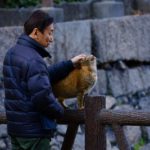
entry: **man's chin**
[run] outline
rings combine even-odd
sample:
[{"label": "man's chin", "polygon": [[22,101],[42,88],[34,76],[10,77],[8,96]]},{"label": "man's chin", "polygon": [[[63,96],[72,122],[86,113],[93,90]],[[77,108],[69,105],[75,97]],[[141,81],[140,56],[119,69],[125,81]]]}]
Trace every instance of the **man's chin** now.
[{"label": "man's chin", "polygon": [[49,43],[43,46],[45,47],[46,48],[51,44]]}]

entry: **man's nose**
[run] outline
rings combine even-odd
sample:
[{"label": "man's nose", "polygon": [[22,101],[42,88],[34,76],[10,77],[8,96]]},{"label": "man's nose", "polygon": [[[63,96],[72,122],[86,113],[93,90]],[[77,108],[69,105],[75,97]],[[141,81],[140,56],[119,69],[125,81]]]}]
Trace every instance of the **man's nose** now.
[{"label": "man's nose", "polygon": [[53,42],[54,38],[55,37],[51,36],[49,41],[52,42]]}]

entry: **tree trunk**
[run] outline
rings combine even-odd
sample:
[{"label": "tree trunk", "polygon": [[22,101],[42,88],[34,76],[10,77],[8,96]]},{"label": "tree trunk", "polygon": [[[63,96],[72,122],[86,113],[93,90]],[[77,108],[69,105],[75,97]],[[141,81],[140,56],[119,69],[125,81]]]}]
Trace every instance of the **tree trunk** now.
[{"label": "tree trunk", "polygon": [[53,0],[42,0],[42,6],[46,7],[50,7],[53,6]]},{"label": "tree trunk", "polygon": [[0,6],[2,9],[5,5],[4,0],[0,0]]}]

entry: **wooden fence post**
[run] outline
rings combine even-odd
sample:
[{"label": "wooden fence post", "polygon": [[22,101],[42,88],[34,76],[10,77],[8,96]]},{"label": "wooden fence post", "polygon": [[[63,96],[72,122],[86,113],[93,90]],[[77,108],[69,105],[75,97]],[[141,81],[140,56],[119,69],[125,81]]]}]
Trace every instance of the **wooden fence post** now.
[{"label": "wooden fence post", "polygon": [[114,130],[117,142],[118,146],[120,150],[131,150],[130,145],[129,147],[128,141],[124,132],[123,126],[115,124],[112,125],[112,126]]},{"label": "wooden fence post", "polygon": [[106,137],[104,125],[101,124],[99,120],[98,122],[97,116],[102,108],[105,108],[105,98],[104,96],[100,96],[90,97],[89,96],[85,98],[85,150],[106,150]]},{"label": "wooden fence post", "polygon": [[69,124],[67,130],[64,140],[61,150],[71,150],[73,146],[76,135],[78,128],[79,125],[77,124]]}]

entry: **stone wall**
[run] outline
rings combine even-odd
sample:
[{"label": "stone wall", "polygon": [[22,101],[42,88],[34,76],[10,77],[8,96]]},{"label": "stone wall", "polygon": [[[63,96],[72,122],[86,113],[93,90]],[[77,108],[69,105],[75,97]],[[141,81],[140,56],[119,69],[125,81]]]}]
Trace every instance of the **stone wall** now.
[{"label": "stone wall", "polygon": [[[136,109],[149,110],[150,108],[149,102],[150,96],[150,36],[149,32],[150,28],[150,15],[146,15],[144,16],[137,16],[131,17],[131,16],[119,18],[98,20],[74,21],[73,22],[57,23],[56,26],[54,36],[55,42],[47,49],[53,56],[53,62],[57,62],[64,59],[68,59],[80,53],[93,54],[97,57],[98,77],[98,81],[95,87],[91,93],[91,95],[107,95],[107,109]],[[13,45],[17,38],[22,32],[22,27],[6,27],[4,28],[0,28],[0,52],[0,71],[2,71],[2,64],[6,50]],[[130,144],[133,145],[138,142],[142,137],[146,138],[148,144],[150,141],[150,132],[148,127],[143,127],[141,131],[140,127],[132,128],[134,127],[126,127],[126,133],[130,141]],[[60,143],[62,143],[66,127],[58,126],[58,132],[56,133],[56,137],[52,140],[53,146],[60,150]],[[76,140],[76,146],[79,149],[73,148],[76,150],[84,150],[84,127],[80,126]],[[113,135],[111,130],[109,130],[107,135],[109,150],[112,150],[111,145],[112,143],[114,146],[115,140],[112,135]],[[2,72],[0,73],[1,81],[0,79],[1,105],[1,110],[4,110],[3,103],[4,95],[3,91]],[[3,142],[3,150],[11,146],[7,143],[8,139],[6,131],[4,140],[1,138],[3,137],[0,133],[0,142]],[[5,127],[1,125],[0,130],[4,130]],[[114,147],[117,149],[117,146]]]},{"label": "stone wall", "polygon": [[91,3],[83,2],[76,2],[72,3],[63,3],[59,5],[53,5],[57,8],[58,6],[58,8],[62,8],[64,12],[64,21],[78,20],[89,19],[93,16],[92,15]]},{"label": "stone wall", "polygon": [[40,9],[48,13],[54,18],[55,22],[63,22],[64,20],[64,16],[63,9],[59,8],[47,7],[42,7],[40,8],[17,8],[19,9],[11,8],[13,9],[0,8],[0,27],[9,26],[22,26],[25,21],[32,13],[34,11],[37,9]]},{"label": "stone wall", "polygon": [[[23,25],[23,23],[26,19],[33,11],[37,9],[41,9],[47,12],[53,17],[54,17],[55,22],[61,22],[78,20],[82,20],[98,18],[106,18],[115,17],[124,16],[124,7],[123,2],[119,1],[120,2],[113,0],[106,1],[104,0],[104,3],[103,1],[97,2],[96,3],[91,1],[92,2],[82,2],[68,3],[64,3],[57,5],[56,5],[53,7],[49,7],[29,8],[24,8],[12,9],[8,9],[0,8],[0,27],[6,26]],[[5,17],[5,22],[4,20]]]},{"label": "stone wall", "polygon": [[[6,26],[23,25],[23,23],[28,16],[36,9],[42,9],[47,12],[52,16],[54,17],[55,22],[61,22],[79,20],[93,19],[102,18],[100,19],[106,18],[119,17],[127,15],[132,15],[137,14],[135,15],[145,14],[150,12],[150,1],[148,0],[87,0],[87,1],[68,3],[62,2],[61,4],[57,5],[56,4],[51,7],[48,5],[44,7],[39,7],[35,8],[31,7],[32,8],[26,8],[10,9],[0,8],[0,27]],[[5,17],[5,22],[4,20]]]}]

